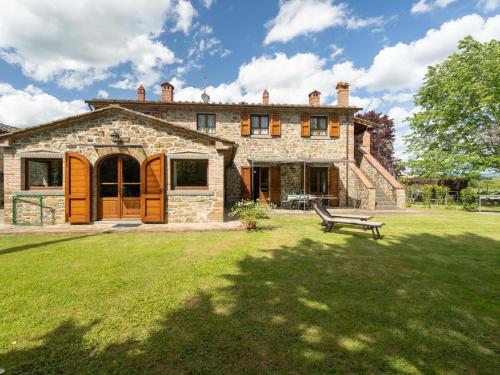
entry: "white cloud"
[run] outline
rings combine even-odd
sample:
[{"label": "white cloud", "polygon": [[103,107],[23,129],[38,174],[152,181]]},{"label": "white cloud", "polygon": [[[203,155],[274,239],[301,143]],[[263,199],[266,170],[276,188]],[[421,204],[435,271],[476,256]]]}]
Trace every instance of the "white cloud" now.
[{"label": "white cloud", "polygon": [[406,146],[404,140],[405,136],[411,133],[411,129],[409,125],[405,120],[418,110],[417,108],[413,108],[409,110],[402,107],[397,106],[390,109],[387,115],[394,120],[396,137],[394,144],[394,149],[396,157],[402,158],[403,160],[407,158],[406,150]]},{"label": "white cloud", "polygon": [[495,10],[500,7],[500,0],[479,0],[477,4],[477,6],[481,8],[483,11],[487,12],[491,12]]},{"label": "white cloud", "polygon": [[345,26],[350,29],[356,29],[371,26],[380,26],[383,22],[382,17],[376,17],[365,19],[360,18],[352,15],[346,4],[342,3],[335,5],[332,0],[290,0],[281,2],[278,14],[275,18],[265,23],[269,31],[264,40],[264,44],[269,44],[275,42],[287,42],[299,36],[319,32],[330,27],[339,26]]},{"label": "white cloud", "polygon": [[416,3],[414,3],[411,9],[411,13],[414,14],[424,13],[429,12],[437,8],[444,8],[451,4],[455,2],[456,0],[420,0]]},{"label": "white cloud", "polygon": [[175,31],[182,31],[186,34],[188,34],[192,24],[193,20],[197,15],[196,11],[189,0],[179,0],[175,8],[177,16],[177,21],[175,27],[172,29]]},{"label": "white cloud", "polygon": [[34,86],[30,85],[23,90],[19,90],[7,83],[0,83],[0,122],[22,128],[37,124],[43,123],[80,113],[88,111],[88,108],[83,100],[62,101],[55,97]]},{"label": "white cloud", "polygon": [[341,55],[343,53],[344,49],[334,44],[332,44],[329,46],[331,50],[330,57],[330,59],[333,60],[337,57]]},{"label": "white cloud", "polygon": [[386,102],[391,102],[402,103],[409,102],[413,101],[413,93],[403,92],[399,92],[397,93],[390,93],[384,94],[382,98]]},{"label": "white cloud", "polygon": [[215,1],[216,0],[203,0],[203,5],[208,9],[210,8]]},{"label": "white cloud", "polygon": [[60,86],[68,88],[80,88],[108,77],[109,70],[121,64],[130,63],[132,67],[132,72],[140,81],[153,81],[164,66],[175,62],[174,53],[158,39],[166,24],[175,24],[175,28],[187,33],[190,29],[195,12],[190,2],[185,0],[160,0],[152,2],[147,0],[72,0],[18,0],[14,1],[2,1],[2,21],[0,25],[0,58],[11,64],[19,64],[24,74],[32,79],[45,82],[55,80]]},{"label": "white cloud", "polygon": [[109,93],[107,91],[100,89],[102,90],[98,90],[96,97],[98,98],[105,99],[109,97]]},{"label": "white cloud", "polygon": [[388,89],[392,90],[415,89],[420,85],[429,65],[436,64],[442,61],[452,53],[457,51],[458,41],[469,35],[481,41],[485,41],[500,37],[500,15],[486,19],[484,19],[478,15],[474,14],[444,23],[438,30],[430,29],[423,38],[407,44],[401,43],[383,48],[375,57],[371,66],[364,73],[356,84],[374,91]]},{"label": "white cloud", "polygon": [[351,94],[350,99],[350,104],[356,106],[361,107],[365,112],[368,111],[374,110],[378,108],[382,102],[383,101],[379,98],[375,97],[359,97]]}]

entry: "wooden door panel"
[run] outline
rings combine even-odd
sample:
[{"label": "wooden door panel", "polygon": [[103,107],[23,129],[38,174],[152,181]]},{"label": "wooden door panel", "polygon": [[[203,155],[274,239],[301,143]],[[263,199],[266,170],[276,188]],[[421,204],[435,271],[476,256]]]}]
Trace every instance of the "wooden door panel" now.
[{"label": "wooden door panel", "polygon": [[70,223],[89,223],[91,219],[90,191],[91,165],[86,157],[77,153],[69,152],[65,154],[65,211],[66,221]]},{"label": "wooden door panel", "polygon": [[331,195],[335,197],[335,199],[331,200],[330,203],[333,206],[339,206],[339,170],[338,168],[334,166],[330,166],[329,169],[329,195]]},{"label": "wooden door panel", "polygon": [[140,198],[138,197],[128,197],[122,199],[122,217],[127,218],[139,218],[141,217],[140,206]]},{"label": "wooden door panel", "polygon": [[165,176],[165,156],[163,153],[150,156],[144,161],[141,167],[141,218],[144,223],[160,223],[164,222],[164,198]]},{"label": "wooden door panel", "polygon": [[104,198],[99,198],[99,205],[100,209],[99,216],[102,219],[120,219],[120,211],[119,198],[106,197]]}]

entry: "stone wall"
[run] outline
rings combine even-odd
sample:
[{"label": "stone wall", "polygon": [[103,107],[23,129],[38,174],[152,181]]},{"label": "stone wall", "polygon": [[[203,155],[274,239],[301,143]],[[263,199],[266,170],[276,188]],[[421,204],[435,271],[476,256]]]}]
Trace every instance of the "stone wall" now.
[{"label": "stone wall", "polygon": [[349,180],[349,207],[358,209],[373,210],[375,209],[375,205],[376,195],[375,188],[361,171],[361,170],[351,163],[350,165],[351,177]]},{"label": "stone wall", "polygon": [[[352,114],[339,113],[341,128],[340,137],[334,138],[328,136],[314,137],[302,137],[300,126],[301,113],[298,109],[296,113],[281,113],[281,137],[263,136],[241,136],[240,123],[240,113],[235,111],[231,112],[216,112],[216,126],[215,135],[237,142],[237,148],[233,164],[226,171],[226,197],[228,205],[232,205],[241,198],[241,180],[240,171],[241,167],[250,165],[249,158],[289,159],[312,158],[342,160],[346,160],[346,141],[349,136],[349,159],[354,161],[354,126]],[[174,124],[184,126],[196,131],[197,111],[190,111],[170,110],[161,114],[162,118]],[[298,190],[300,190],[300,169],[282,164],[282,197],[290,191],[297,192],[297,181],[299,181]],[[346,200],[345,163],[334,163],[339,167],[340,175],[340,204],[345,206]],[[316,114],[308,109],[310,115]]]},{"label": "stone wall", "polygon": [[[133,156],[141,162],[148,156],[160,153],[166,153],[166,180],[167,194],[171,191],[170,178],[169,158],[175,158],[175,154],[186,153],[201,154],[209,159],[209,195],[194,196],[192,192],[188,192],[189,197],[166,197],[165,212],[168,222],[209,221],[222,221],[224,202],[224,153],[215,148],[214,141],[180,129],[174,129],[149,119],[142,118],[124,113],[105,113],[97,118],[75,121],[62,127],[42,130],[13,140],[10,147],[5,149],[5,222],[10,223],[12,219],[12,208],[11,199],[14,194],[22,194],[25,177],[23,160],[19,154],[23,152],[75,152],[83,154],[92,164],[92,220],[97,220],[97,200],[95,196],[97,189],[97,165],[104,156],[116,153],[125,153]],[[44,207],[49,212],[53,210],[54,223],[64,223],[64,208],[63,197],[47,198]],[[117,130],[122,139],[126,140],[127,147],[103,146],[112,144],[110,134]],[[205,210],[205,214],[189,214],[193,202],[201,210]],[[33,208],[25,208],[26,220],[36,216]],[[174,206],[169,210],[170,201]],[[40,190],[38,194],[47,194]],[[181,208],[184,203],[187,207]]]},{"label": "stone wall", "polygon": [[365,174],[375,187],[377,189],[381,191],[389,198],[394,201],[398,209],[405,209],[405,190],[394,177],[390,175],[388,171],[373,158],[373,156],[361,150],[356,153],[356,159],[360,170]]},{"label": "stone wall", "polygon": [[[16,199],[16,223],[21,224],[40,224],[40,202],[38,197],[34,196],[32,197],[25,197]],[[44,196],[42,201],[43,225],[60,223],[64,222],[64,196]]]}]

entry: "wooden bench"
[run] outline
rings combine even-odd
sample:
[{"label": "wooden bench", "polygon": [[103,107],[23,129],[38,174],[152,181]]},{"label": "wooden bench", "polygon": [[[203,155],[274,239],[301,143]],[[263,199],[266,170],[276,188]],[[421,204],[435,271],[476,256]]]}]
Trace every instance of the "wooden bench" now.
[{"label": "wooden bench", "polygon": [[372,222],[365,220],[361,220],[357,219],[328,217],[317,205],[313,206],[314,209],[322,219],[326,225],[325,231],[332,231],[334,224],[347,225],[360,226],[364,229],[371,229],[374,240],[381,239],[379,228],[385,224],[381,222]]}]

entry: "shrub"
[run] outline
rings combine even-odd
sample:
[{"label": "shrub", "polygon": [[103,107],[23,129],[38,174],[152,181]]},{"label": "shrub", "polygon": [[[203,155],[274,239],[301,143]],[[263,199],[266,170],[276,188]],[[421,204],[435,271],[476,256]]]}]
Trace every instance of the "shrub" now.
[{"label": "shrub", "polygon": [[423,185],[422,188],[423,201],[425,206],[430,207],[431,205],[431,200],[434,187],[433,185]]},{"label": "shrub", "polygon": [[460,196],[462,201],[463,209],[467,211],[472,211],[476,209],[477,207],[477,195],[476,190],[471,187],[469,187],[462,190],[461,189]]},{"label": "shrub", "polygon": [[436,203],[440,205],[444,205],[446,201],[446,199],[448,192],[449,188],[446,186],[435,186],[434,188],[436,196]]},{"label": "shrub", "polygon": [[258,201],[248,200],[243,200],[236,203],[229,212],[229,216],[234,217],[238,216],[245,225],[248,230],[255,229],[257,226],[257,220],[262,219],[269,218],[269,213],[271,208],[269,205],[262,203]]}]

